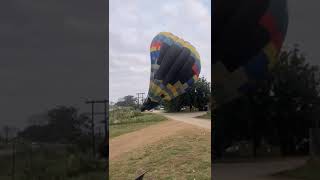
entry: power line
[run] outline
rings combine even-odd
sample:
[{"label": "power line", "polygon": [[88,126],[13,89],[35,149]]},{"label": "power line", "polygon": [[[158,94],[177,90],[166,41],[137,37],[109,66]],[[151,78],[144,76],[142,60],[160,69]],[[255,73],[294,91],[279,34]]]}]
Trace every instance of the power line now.
[{"label": "power line", "polygon": [[[104,116],[104,121],[105,127],[104,125],[105,133],[105,139],[106,143],[109,143],[108,125],[107,109],[108,107],[108,100],[89,100],[84,102],[87,104],[91,104],[91,126],[92,144],[92,148],[94,157],[96,156],[95,133],[94,129],[95,129],[94,117],[95,115],[99,115],[103,114]],[[104,104],[104,112],[95,112],[95,104]]]},{"label": "power line", "polygon": [[137,93],[138,98],[137,96],[138,107],[140,107],[140,98],[141,100],[141,106],[143,104],[144,98],[144,94],[146,93]]}]

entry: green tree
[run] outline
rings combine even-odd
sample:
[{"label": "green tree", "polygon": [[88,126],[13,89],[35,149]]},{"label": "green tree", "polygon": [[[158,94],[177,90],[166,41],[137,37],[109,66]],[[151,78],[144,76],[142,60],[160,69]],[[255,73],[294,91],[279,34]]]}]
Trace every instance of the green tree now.
[{"label": "green tree", "polygon": [[301,53],[299,47],[295,46],[292,50],[282,52],[279,60],[274,69],[273,73],[274,79],[272,83],[273,102],[272,107],[272,111],[271,113],[275,115],[274,122],[280,138],[280,146],[284,155],[294,152],[295,144],[303,138],[308,138],[308,132],[309,128],[312,124],[313,120],[312,116],[311,116],[320,104],[319,97],[319,90],[320,78],[319,67],[315,65],[312,65],[306,61],[306,57]]},{"label": "green tree", "polygon": [[73,107],[60,106],[58,107],[48,111],[48,115],[47,113],[49,123],[48,125],[51,131],[56,132],[60,132],[58,133],[54,133],[52,134],[56,137],[51,137],[57,139],[64,141],[65,140],[66,141],[71,140],[78,135],[79,135],[79,129],[77,128],[78,122],[77,123],[78,117],[78,111],[77,109]]},{"label": "green tree", "polygon": [[211,87],[210,82],[208,82],[204,77],[200,77],[198,81],[194,83],[192,87],[184,94],[183,94],[168,102],[164,102],[165,109],[169,112],[176,112],[180,111],[182,107],[187,106],[191,109],[190,110],[194,107],[200,110],[200,111],[205,110],[205,108],[208,104],[210,100],[211,96]]},{"label": "green tree", "polygon": [[189,102],[193,102],[190,104],[192,105],[200,110],[200,111],[205,110],[205,108],[208,104],[210,100],[211,96],[211,87],[210,82],[208,82],[203,76],[202,78],[198,78],[200,79],[193,85],[191,89],[187,94],[189,94],[189,96],[186,96],[189,98]]},{"label": "green tree", "polygon": [[231,142],[242,140],[251,140],[253,147],[253,154],[256,154],[256,150],[263,139],[275,146],[280,146],[283,155],[296,153],[296,147],[303,139],[308,138],[309,127],[313,125],[314,119],[319,112],[317,112],[320,106],[319,95],[320,74],[318,66],[312,65],[307,62],[306,58],[300,50],[298,46],[293,47],[295,48],[281,52],[279,59],[275,66],[271,72],[272,78],[268,80],[259,82],[255,91],[248,94],[228,104],[223,105],[216,109],[214,113],[214,135],[215,133],[213,145],[217,154],[221,155],[225,148],[231,145]]},{"label": "green tree", "polygon": [[172,100],[168,102],[164,102],[162,103],[164,106],[165,111],[170,112],[179,112],[184,105],[187,99],[188,102],[190,99],[189,97],[185,97],[189,95],[185,94],[182,94],[184,95],[179,96]]},{"label": "green tree", "polygon": [[19,136],[32,140],[38,141],[55,142],[72,142],[78,137],[82,134],[85,124],[88,120],[81,116],[78,116],[78,109],[73,107],[59,106],[48,111],[46,116],[47,124],[40,124],[31,125],[26,128],[21,132],[20,131]]},{"label": "green tree", "polygon": [[127,96],[122,97],[124,98],[120,98],[118,102],[114,104],[117,106],[128,107],[132,107],[136,108],[137,106],[137,98],[135,98],[135,97],[131,95],[127,95]]}]

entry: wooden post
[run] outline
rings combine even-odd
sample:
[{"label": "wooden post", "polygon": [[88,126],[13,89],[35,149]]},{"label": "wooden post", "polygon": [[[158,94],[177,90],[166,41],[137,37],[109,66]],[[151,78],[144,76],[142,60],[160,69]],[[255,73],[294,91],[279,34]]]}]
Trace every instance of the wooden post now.
[{"label": "wooden post", "polygon": [[[92,142],[92,146],[94,158],[96,155],[96,151],[95,134],[95,129],[94,116],[97,115],[104,115],[104,121],[105,127],[104,125],[105,133],[105,139],[108,140],[108,135],[109,137],[108,130],[108,116],[107,112],[108,104],[107,106],[108,100],[90,100],[92,101],[88,101],[84,102],[87,104],[91,104],[91,126]],[[97,103],[104,103],[104,112],[98,112],[96,113],[94,109],[94,104]]]}]

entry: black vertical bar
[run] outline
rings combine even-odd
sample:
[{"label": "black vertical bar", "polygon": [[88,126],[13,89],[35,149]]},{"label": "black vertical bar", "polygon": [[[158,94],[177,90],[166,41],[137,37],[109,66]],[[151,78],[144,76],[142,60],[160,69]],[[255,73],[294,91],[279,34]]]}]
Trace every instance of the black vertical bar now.
[{"label": "black vertical bar", "polygon": [[[106,40],[107,44],[105,50],[106,48],[106,98],[108,102],[109,100],[109,43],[109,33],[105,33],[106,35]],[[108,121],[107,123],[107,138],[106,136],[107,144],[107,159],[106,168],[107,172],[106,174],[107,178],[106,179],[108,180],[109,178],[109,161],[108,163],[109,155],[109,136],[108,125]],[[106,17],[106,18],[105,23],[106,21],[106,32],[109,32],[109,18],[108,19],[107,17],[109,17],[109,13],[108,14],[109,6],[109,0],[108,0],[104,2],[106,2],[106,11],[107,13],[105,17]],[[109,112],[109,107],[108,110]]]},{"label": "black vertical bar", "polygon": [[108,137],[108,132],[107,134],[108,130],[108,126],[107,113],[107,100],[105,100],[104,105],[104,115],[105,129],[105,137]]},{"label": "black vertical bar", "polygon": [[[109,160],[108,162],[109,158],[109,133],[108,126],[109,128],[108,119],[108,115],[110,114],[107,114],[107,110],[109,113],[109,109],[108,105],[110,105],[106,103],[108,103],[108,100],[105,100],[105,112],[104,110],[105,114],[104,113],[105,117],[105,139],[106,147],[105,145],[107,154],[106,161],[106,168],[108,172],[109,168]],[[107,179],[109,179],[108,174],[107,175]]]}]

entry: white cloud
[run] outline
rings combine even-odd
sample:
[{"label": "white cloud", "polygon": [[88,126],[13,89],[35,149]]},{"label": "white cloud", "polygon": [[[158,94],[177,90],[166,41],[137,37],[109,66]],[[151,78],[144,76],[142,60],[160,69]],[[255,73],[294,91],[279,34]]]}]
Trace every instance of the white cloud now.
[{"label": "white cloud", "polygon": [[200,0],[187,0],[183,1],[177,0],[165,0],[161,1],[141,0],[110,0],[109,7],[109,61],[110,69],[109,73],[110,83],[110,90],[109,97],[111,101],[115,101],[119,98],[129,94],[134,95],[138,92],[143,92],[147,93],[149,85],[150,67],[150,61],[149,48],[152,38],[158,33],[162,31],[169,31],[194,45],[199,52],[201,57],[201,63],[202,67],[201,74],[211,82],[211,11],[207,1]]}]

